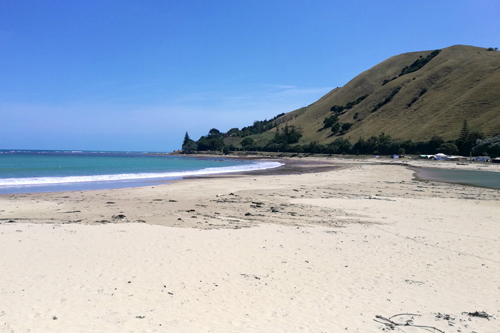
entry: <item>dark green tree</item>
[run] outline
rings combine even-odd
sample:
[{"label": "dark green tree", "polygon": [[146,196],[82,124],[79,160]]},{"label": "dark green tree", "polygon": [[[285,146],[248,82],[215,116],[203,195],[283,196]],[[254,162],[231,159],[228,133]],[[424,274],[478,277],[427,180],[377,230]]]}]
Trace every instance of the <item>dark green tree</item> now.
[{"label": "dark green tree", "polygon": [[340,124],[337,122],[333,124],[331,128],[332,133],[335,134],[339,132],[340,128]]},{"label": "dark green tree", "polygon": [[211,138],[213,139],[209,139],[209,143],[210,149],[208,150],[215,151],[220,151],[224,148],[224,144],[222,139],[220,138]]},{"label": "dark green tree", "polygon": [[250,150],[255,145],[255,141],[251,138],[249,137],[247,137],[241,141],[241,146],[246,150]]},{"label": "dark green tree", "polygon": [[187,131],[186,133],[183,142],[182,146],[182,150],[183,152],[188,154],[193,153],[198,150],[198,146],[195,141],[193,141],[189,136]]},{"label": "dark green tree", "polygon": [[443,153],[447,155],[454,155],[458,153],[458,149],[456,145],[454,143],[450,142],[445,142],[439,147],[438,147],[436,151],[439,153]]},{"label": "dark green tree", "polygon": [[302,130],[294,125],[290,126],[289,127],[286,123],[284,127],[281,131],[279,128],[276,131],[275,136],[273,140],[273,143],[283,144],[290,144],[297,143],[302,136]]},{"label": "dark green tree", "polygon": [[357,142],[353,145],[352,150],[356,155],[362,154],[366,154],[367,152],[365,151],[366,147],[366,142],[364,138],[362,137],[360,137]]},{"label": "dark green tree", "polygon": [[473,154],[476,155],[488,155],[494,158],[499,157],[500,155],[500,135],[498,135],[491,138],[485,139],[484,140],[480,139],[476,142],[476,146],[472,149]]},{"label": "dark green tree", "polygon": [[230,129],[227,133],[227,135],[234,137],[235,136],[239,136],[241,135],[241,131],[237,128],[234,128]]},{"label": "dark green tree", "polygon": [[312,154],[315,154],[322,153],[324,146],[320,144],[316,141],[313,141],[308,144],[309,145],[303,146],[304,150],[304,152]]},{"label": "dark green tree", "polygon": [[468,126],[467,120],[464,121],[458,140],[456,141],[456,145],[458,148],[458,153],[465,156],[471,154],[472,149],[476,144],[477,141],[485,138],[484,132],[476,131],[471,131]]},{"label": "dark green tree", "polygon": [[346,154],[350,152],[352,146],[349,140],[341,138],[336,138],[334,141],[325,146],[325,151],[323,152],[330,154]]},{"label": "dark green tree", "polygon": [[392,139],[390,135],[385,135],[387,134],[383,133],[379,135],[378,142],[378,147],[377,152],[380,154],[390,154],[395,152],[391,152],[392,144]]},{"label": "dark green tree", "polygon": [[436,149],[441,146],[445,142],[442,137],[438,136],[433,136],[429,142],[428,143],[428,149],[427,151],[431,154],[432,154],[436,153]]},{"label": "dark green tree", "polygon": [[182,146],[183,146],[191,140],[187,131],[186,131]]},{"label": "dark green tree", "polygon": [[468,124],[467,120],[465,119],[463,123],[463,124],[458,141],[460,141],[464,142],[468,139],[469,135],[469,131]]},{"label": "dark green tree", "polygon": [[341,128],[343,132],[346,132],[351,128],[352,124],[353,123],[346,123],[342,124]]},{"label": "dark green tree", "polygon": [[335,115],[331,115],[333,116],[328,117],[323,120],[324,127],[322,128],[328,128],[332,126],[334,124],[338,122],[338,117]]},{"label": "dark green tree", "polygon": [[209,131],[209,135],[208,136],[212,138],[217,138],[221,136],[221,132],[217,129],[213,128]]}]

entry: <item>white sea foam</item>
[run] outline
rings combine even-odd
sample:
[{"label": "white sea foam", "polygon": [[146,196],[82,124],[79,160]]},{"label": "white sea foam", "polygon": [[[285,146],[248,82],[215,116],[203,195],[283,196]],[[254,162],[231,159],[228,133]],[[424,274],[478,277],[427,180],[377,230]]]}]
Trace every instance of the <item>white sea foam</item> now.
[{"label": "white sea foam", "polygon": [[155,173],[140,173],[118,174],[83,176],[49,177],[12,178],[0,179],[0,186],[5,187],[44,185],[70,184],[75,183],[98,182],[112,182],[155,179],[174,179],[192,176],[198,176],[220,174],[241,172],[277,168],[284,164],[277,162],[257,162],[255,163],[235,166],[215,168],[208,168],[197,170],[177,172]]}]

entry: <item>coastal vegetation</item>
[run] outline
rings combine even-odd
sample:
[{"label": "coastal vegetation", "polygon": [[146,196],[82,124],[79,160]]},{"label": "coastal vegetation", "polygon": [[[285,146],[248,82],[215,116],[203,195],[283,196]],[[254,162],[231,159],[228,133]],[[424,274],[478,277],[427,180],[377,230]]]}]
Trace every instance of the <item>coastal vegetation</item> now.
[{"label": "coastal vegetation", "polygon": [[330,108],[331,111],[335,113],[340,114],[344,112],[345,110],[349,110],[353,108],[355,106],[360,103],[367,97],[368,97],[368,94],[367,94],[360,97],[354,101],[348,102],[347,104],[343,105],[335,105]]},{"label": "coastal vegetation", "polygon": [[198,146],[194,140],[190,139],[188,132],[186,132],[185,135],[182,146],[182,151],[188,154],[190,154],[195,152],[198,150]]},{"label": "coastal vegetation", "polygon": [[404,67],[399,75],[400,76],[412,73],[420,69],[424,66],[441,52],[441,50],[436,50],[432,52],[427,56],[425,58],[421,57],[412,63],[411,65]]},{"label": "coastal vegetation", "polygon": [[237,128],[233,128],[227,132],[227,135],[235,137],[246,137],[250,135],[260,134],[270,130],[276,127],[279,123],[278,119],[286,114],[282,113],[268,120],[258,121],[254,121],[253,125],[244,127],[240,130]]},{"label": "coastal vegetation", "polygon": [[411,107],[414,103],[418,101],[419,98],[427,92],[427,90],[424,86],[424,88],[421,88],[420,91],[417,96],[413,97],[411,101],[407,104],[407,107]]},{"label": "coastal vegetation", "polygon": [[[382,133],[377,136],[372,136],[366,139],[362,137],[352,144],[348,139],[338,137],[328,144],[322,144],[316,141],[305,144],[298,144],[301,137],[301,129],[285,125],[282,129],[277,129],[273,139],[267,144],[262,146],[257,144],[255,140],[250,137],[246,137],[241,141],[240,146],[226,145],[222,139],[228,133],[221,133],[213,128],[207,136],[203,136],[196,142],[189,139],[183,144],[183,152],[187,154],[203,151],[219,151],[227,154],[231,152],[242,151],[281,152],[313,154],[341,154],[364,155],[384,155],[397,154],[401,155],[410,154],[414,155],[443,153],[450,155],[460,154],[467,156],[472,153],[476,155],[488,155],[494,157],[500,156],[500,133],[492,138],[486,138],[482,131],[469,130],[467,121],[464,121],[462,130],[458,139],[445,141],[441,136],[434,136],[427,141],[395,140],[388,134]],[[199,151],[193,147],[202,147]],[[217,138],[212,137],[217,134]]]},{"label": "coastal vegetation", "polygon": [[388,96],[384,98],[385,99],[375,105],[371,111],[372,112],[374,112],[381,108],[383,106],[390,102],[394,96],[398,93],[401,88],[402,87],[397,87],[393,89]]}]

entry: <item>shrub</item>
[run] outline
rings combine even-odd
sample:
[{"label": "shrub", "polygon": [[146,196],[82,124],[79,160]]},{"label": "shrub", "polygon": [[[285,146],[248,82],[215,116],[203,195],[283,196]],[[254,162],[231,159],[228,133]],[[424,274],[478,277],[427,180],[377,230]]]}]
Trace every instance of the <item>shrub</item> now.
[{"label": "shrub", "polygon": [[425,58],[421,57],[415,61],[409,66],[404,67],[399,75],[400,76],[414,72],[420,69],[424,66],[436,56],[440,53],[441,50],[436,50],[432,52]]},{"label": "shrub", "polygon": [[333,134],[339,133],[338,132],[340,129],[340,125],[337,121],[336,123],[332,125],[331,130]]},{"label": "shrub", "polygon": [[323,122],[324,126],[323,128],[327,128],[330,127],[337,122],[338,122],[338,117],[336,115],[332,115],[332,116],[325,118]]},{"label": "shrub", "polygon": [[251,138],[247,137],[241,141],[241,146],[246,150],[247,150],[255,145],[255,141]]},{"label": "shrub", "polygon": [[344,132],[348,131],[351,127],[352,125],[352,123],[345,123],[343,124],[342,124],[341,128],[343,132]]},{"label": "shrub", "polygon": [[358,98],[354,101],[349,102],[344,106],[336,105],[332,106],[330,110],[333,112],[337,113],[341,113],[345,110],[351,109],[352,108],[364,100],[365,98],[369,96],[369,93]]},{"label": "shrub", "polygon": [[396,88],[392,90],[390,94],[381,102],[374,106],[374,107],[371,112],[374,112],[381,108],[383,106],[390,102],[394,96],[398,93],[401,88],[402,87],[396,87]]}]

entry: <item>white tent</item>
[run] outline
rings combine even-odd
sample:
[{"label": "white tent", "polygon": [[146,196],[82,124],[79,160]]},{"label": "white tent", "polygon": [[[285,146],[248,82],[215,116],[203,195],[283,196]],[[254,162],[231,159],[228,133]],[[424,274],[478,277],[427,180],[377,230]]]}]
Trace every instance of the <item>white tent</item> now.
[{"label": "white tent", "polygon": [[438,160],[447,160],[449,159],[448,156],[442,153],[439,153],[435,155],[435,159]]}]

